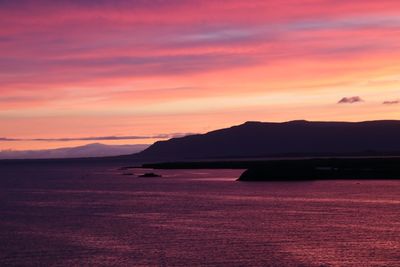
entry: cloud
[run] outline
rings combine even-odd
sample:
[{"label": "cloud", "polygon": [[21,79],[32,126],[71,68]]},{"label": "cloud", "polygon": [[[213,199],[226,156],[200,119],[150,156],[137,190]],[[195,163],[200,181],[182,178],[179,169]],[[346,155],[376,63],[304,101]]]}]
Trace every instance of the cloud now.
[{"label": "cloud", "polygon": [[352,104],[361,102],[365,102],[364,101],[361,97],[357,96],[352,96],[354,97],[343,97],[339,102],[338,100],[338,104]]},{"label": "cloud", "polygon": [[[165,76],[190,73],[204,73],[211,71],[252,66],[259,64],[269,64],[274,60],[316,56],[370,54],[375,51],[390,50],[397,49],[398,40],[385,31],[400,26],[400,19],[396,16],[374,14],[370,11],[380,7],[390,12],[400,5],[394,1],[383,4],[370,0],[366,0],[361,4],[337,3],[333,1],[314,1],[319,4],[309,5],[308,1],[290,0],[271,4],[264,1],[232,1],[222,4],[192,0],[184,1],[173,0],[169,1],[105,1],[101,0],[65,1],[38,0],[34,2],[26,0],[18,1],[0,1],[0,16],[4,21],[2,25],[4,29],[0,36],[0,42],[7,41],[0,49],[0,72],[8,74],[0,78],[0,86],[27,84],[31,86],[42,83],[53,90],[52,82],[58,82],[62,87],[65,82],[96,81],[121,77],[144,76]],[[361,28],[365,34],[347,38],[348,32],[352,30],[357,32]],[[371,45],[370,36],[374,36],[378,41]],[[347,16],[343,14],[343,10],[354,10]],[[330,31],[329,39],[325,35],[325,31]],[[346,42],[332,42],[345,38]],[[396,47],[388,47],[391,43]]]},{"label": "cloud", "polygon": [[391,105],[400,104],[400,100],[394,100],[392,101],[385,101],[381,104],[387,105]]},{"label": "cloud", "polygon": [[19,141],[19,139],[9,138],[0,137],[0,141]]},{"label": "cloud", "polygon": [[110,136],[88,137],[80,137],[74,138],[76,137],[58,138],[12,138],[0,137],[0,142],[16,142],[21,141],[54,142],[58,142],[81,141],[101,141],[124,140],[129,140],[152,139],[166,139],[186,136],[194,133],[172,133],[170,134],[163,134],[144,136]]}]

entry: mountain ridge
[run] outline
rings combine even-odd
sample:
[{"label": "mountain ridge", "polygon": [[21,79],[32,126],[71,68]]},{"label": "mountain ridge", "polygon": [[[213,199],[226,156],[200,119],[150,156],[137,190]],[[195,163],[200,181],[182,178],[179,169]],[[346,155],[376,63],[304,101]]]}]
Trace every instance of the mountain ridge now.
[{"label": "mountain ridge", "polygon": [[266,122],[250,121],[227,128],[219,129],[203,134],[191,135],[157,142],[134,156],[142,159],[181,160],[239,157],[255,157],[285,155],[320,155],[324,154],[331,155],[340,155],[378,153],[395,153],[400,152],[400,143],[397,138],[400,134],[400,120],[380,120],[356,122],[315,121],[295,120],[284,122]]}]

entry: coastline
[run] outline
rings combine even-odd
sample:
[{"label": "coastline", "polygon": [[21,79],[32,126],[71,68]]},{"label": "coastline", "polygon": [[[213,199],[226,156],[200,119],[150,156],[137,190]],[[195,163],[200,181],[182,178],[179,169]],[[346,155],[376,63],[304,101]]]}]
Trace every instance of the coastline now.
[{"label": "coastline", "polygon": [[377,157],[373,158],[367,157],[363,158],[321,158],[299,159],[246,160],[205,161],[190,161],[155,163],[144,164],[140,167],[146,168],[159,169],[247,169],[238,179],[240,181],[298,181],[321,180],[350,179],[400,179],[400,157]]}]

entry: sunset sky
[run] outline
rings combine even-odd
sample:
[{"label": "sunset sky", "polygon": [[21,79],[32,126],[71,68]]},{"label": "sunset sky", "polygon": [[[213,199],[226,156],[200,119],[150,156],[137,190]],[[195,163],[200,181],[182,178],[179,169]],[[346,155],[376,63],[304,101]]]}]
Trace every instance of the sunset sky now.
[{"label": "sunset sky", "polygon": [[115,144],[151,143],[157,140],[189,133],[200,133],[249,121],[285,121],[297,119],[355,121],[382,119],[400,119],[400,0],[358,0],[207,1],[145,0],[127,1],[68,1],[38,0],[26,1],[0,1],[0,149],[39,149],[78,145],[96,142]]}]

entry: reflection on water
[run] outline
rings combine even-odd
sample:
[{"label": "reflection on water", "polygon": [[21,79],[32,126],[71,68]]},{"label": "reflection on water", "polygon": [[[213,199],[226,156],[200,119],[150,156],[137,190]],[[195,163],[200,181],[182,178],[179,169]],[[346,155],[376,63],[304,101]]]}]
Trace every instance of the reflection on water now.
[{"label": "reflection on water", "polygon": [[[0,266],[96,265],[141,266],[375,266],[400,266],[400,181],[326,181],[295,183],[243,183],[234,181],[242,172],[237,170],[156,170],[163,178],[138,178],[134,176],[124,176],[117,166],[77,165],[66,165],[49,166],[37,164],[26,166],[0,166]],[[139,174],[149,171],[133,169],[128,171]]]}]

